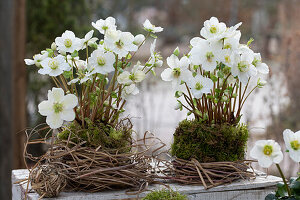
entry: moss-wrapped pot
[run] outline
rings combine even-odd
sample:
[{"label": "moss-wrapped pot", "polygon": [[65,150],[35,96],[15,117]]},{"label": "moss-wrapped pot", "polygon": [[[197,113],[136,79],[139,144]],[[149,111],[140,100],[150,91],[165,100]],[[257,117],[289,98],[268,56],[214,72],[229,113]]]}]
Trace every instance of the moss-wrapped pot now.
[{"label": "moss-wrapped pot", "polygon": [[244,160],[246,144],[248,137],[248,130],[246,125],[241,124],[237,125],[223,124],[219,125],[215,124],[211,125],[210,124],[206,124],[197,120],[183,120],[176,129],[174,136],[174,141],[171,147],[171,154],[176,157],[182,159],[186,160],[190,160],[193,158],[197,160],[201,163],[210,162],[233,161],[240,160]]}]

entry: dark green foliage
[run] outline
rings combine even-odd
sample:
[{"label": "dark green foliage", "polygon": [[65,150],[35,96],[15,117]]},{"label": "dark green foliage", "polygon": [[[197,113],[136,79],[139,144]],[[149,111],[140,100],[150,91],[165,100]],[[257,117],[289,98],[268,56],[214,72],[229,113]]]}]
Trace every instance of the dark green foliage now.
[{"label": "dark green foliage", "polygon": [[240,160],[244,159],[246,144],[248,137],[248,130],[246,125],[238,125],[236,126],[227,124],[217,125],[208,125],[203,123],[196,120],[184,120],[180,122],[174,134],[174,141],[171,147],[171,154],[179,158],[187,160],[194,158],[201,162],[233,161]]},{"label": "dark green foliage", "polygon": [[117,129],[109,125],[107,125],[98,122],[94,123],[91,122],[89,123],[87,118],[88,126],[84,129],[75,121],[61,131],[57,136],[59,140],[67,140],[71,133],[70,140],[76,144],[86,141],[87,146],[96,148],[100,146],[103,149],[111,151],[117,151],[120,153],[122,153],[130,151],[132,131],[130,127],[123,126],[123,127]]},{"label": "dark green foliage", "polygon": [[147,194],[142,200],[187,200],[188,198],[184,195],[183,195],[178,192],[170,190],[164,189],[160,190],[157,190]]},{"label": "dark green foliage", "polygon": [[284,184],[285,183],[279,183],[277,184],[277,188],[276,193],[274,193],[268,194],[265,198],[265,200],[300,200],[300,177],[296,178],[291,178],[289,182],[289,187],[291,191],[291,197],[288,196],[288,193]]}]

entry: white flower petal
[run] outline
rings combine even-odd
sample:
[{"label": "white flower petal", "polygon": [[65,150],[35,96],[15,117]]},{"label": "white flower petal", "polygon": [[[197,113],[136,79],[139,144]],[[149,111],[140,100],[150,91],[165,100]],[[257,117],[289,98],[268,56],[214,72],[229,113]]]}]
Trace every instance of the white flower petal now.
[{"label": "white flower petal", "polygon": [[61,119],[65,120],[66,121],[73,121],[75,118],[75,113],[73,109],[64,109],[60,114]]},{"label": "white flower petal", "polygon": [[72,109],[77,106],[78,102],[78,99],[76,95],[72,94],[67,94],[67,95],[63,97],[61,102],[63,105],[64,109]]},{"label": "white flower petal", "polygon": [[60,116],[59,114],[55,114],[47,116],[46,121],[46,122],[50,127],[52,129],[56,129],[61,127],[63,123],[63,121]]},{"label": "white flower petal", "polygon": [[48,100],[52,102],[61,102],[59,101],[63,100],[64,94],[64,90],[61,88],[57,88],[53,87],[51,91],[50,89],[48,92]]},{"label": "white flower petal", "polygon": [[53,114],[53,103],[52,103],[49,101],[42,101],[38,106],[38,111],[41,115],[45,116]]},{"label": "white flower petal", "polygon": [[168,68],[164,70],[161,74],[161,76],[162,80],[167,81],[172,81],[173,79],[173,72],[171,68]]}]

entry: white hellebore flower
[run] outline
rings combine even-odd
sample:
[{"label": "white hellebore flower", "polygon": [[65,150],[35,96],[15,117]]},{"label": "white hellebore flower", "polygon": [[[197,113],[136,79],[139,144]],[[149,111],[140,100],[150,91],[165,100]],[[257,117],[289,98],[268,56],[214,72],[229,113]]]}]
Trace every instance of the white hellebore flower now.
[{"label": "white hellebore flower", "polygon": [[118,83],[123,84],[129,85],[129,84],[141,82],[143,80],[144,80],[146,75],[145,74],[142,70],[143,69],[143,65],[142,67],[138,62],[138,64],[134,66],[131,73],[127,71],[122,72],[117,78]]},{"label": "white hellebore flower", "polygon": [[146,31],[154,33],[161,32],[163,31],[163,28],[161,27],[156,27],[155,25],[151,24],[151,23],[147,18],[143,24],[144,28]]},{"label": "white hellebore flower", "polygon": [[286,147],[289,152],[289,156],[290,156],[292,160],[299,163],[300,161],[300,131],[294,132],[288,129],[286,129],[285,131],[284,129],[283,136]]},{"label": "white hellebore flower", "polygon": [[171,56],[167,58],[167,63],[169,66],[169,68],[165,69],[161,74],[161,76],[162,80],[167,81],[172,81],[172,86],[173,88],[177,88],[181,83],[181,81],[185,81],[191,76],[191,72],[188,69],[189,64],[190,66],[190,61],[186,56],[182,57],[179,61],[178,57],[173,54]]},{"label": "white hellebore flower", "polygon": [[33,59],[24,59],[26,65],[34,65],[34,64],[38,67],[42,66],[41,65],[41,63],[40,65],[41,61],[48,57],[48,52],[46,52],[42,54],[37,54],[33,56]]},{"label": "white hellebore flower", "polygon": [[153,42],[152,44],[151,42],[150,49],[150,55],[151,55],[149,59],[148,64],[150,65],[149,68],[154,67],[161,67],[163,63],[163,61],[157,56],[160,55],[155,52],[156,42],[156,38]]},{"label": "white hellebore flower", "polygon": [[91,68],[91,70],[93,74],[95,73],[106,74],[111,72],[114,71],[114,67],[113,65],[115,61],[115,56],[112,52],[106,51],[102,48],[98,48],[100,49],[97,49],[91,53],[91,57],[89,59],[89,64]]},{"label": "white hellebore flower", "polygon": [[116,21],[115,18],[111,17],[107,17],[105,20],[101,19],[97,20],[96,23],[92,22],[92,26],[100,32],[101,34],[105,34],[107,30],[116,30],[116,23],[115,25]]},{"label": "white hellebore flower", "polygon": [[243,51],[242,55],[236,54],[233,57],[234,63],[231,69],[231,72],[234,77],[236,77],[237,76],[242,83],[245,84],[249,81],[248,80],[251,76],[255,76],[257,74],[257,70],[253,64],[252,63],[252,62],[254,58],[253,52],[251,50],[249,51]]},{"label": "white hellebore flower", "polygon": [[201,98],[203,94],[207,94],[210,93],[210,92],[213,87],[213,81],[210,79],[202,76],[198,74],[198,75],[194,76],[196,77],[191,78],[187,81],[187,85],[191,88],[192,93],[196,99],[197,99]]},{"label": "white hellebore flower", "polygon": [[41,63],[42,68],[38,70],[38,73],[43,74],[43,75],[48,74],[51,76],[57,76],[61,74],[65,71],[69,71],[71,68],[71,67],[66,61],[65,57],[61,55],[59,55],[57,56],[52,58],[48,57],[44,59]]},{"label": "white hellebore flower", "polygon": [[97,38],[92,38],[94,31],[95,30],[93,30],[89,31],[85,36],[83,40],[82,38],[82,48],[80,49],[83,49],[87,47],[88,45],[93,44],[99,39]]},{"label": "white hellebore flower", "polygon": [[130,51],[135,51],[139,48],[133,43],[134,41],[134,36],[129,32],[125,32],[110,30],[105,34],[104,41],[104,45],[109,49],[115,53],[119,56],[119,58],[125,57]]},{"label": "white hellebore flower", "polygon": [[145,39],[145,36],[143,34],[139,34],[134,37],[134,42],[133,43],[138,46],[142,44],[142,43]]},{"label": "white hellebore flower", "polygon": [[[213,72],[217,65],[217,61],[220,61],[220,57],[222,53],[222,47],[221,43],[217,42],[214,42],[210,43],[207,41],[203,42],[202,40],[196,40],[194,37],[194,41],[190,41],[197,46],[194,46],[190,52],[191,56],[191,60],[194,65],[202,65],[202,68],[206,71],[207,71]],[[200,45],[196,45],[197,43]]]},{"label": "white hellebore flower", "polygon": [[204,23],[204,27],[201,29],[200,34],[201,36],[210,41],[217,41],[221,40],[224,36],[224,34],[227,29],[226,24],[222,22],[219,22],[217,18],[215,17],[211,17],[210,20],[206,20]]},{"label": "white hellebore flower", "polygon": [[59,88],[51,88],[53,89],[48,91],[48,100],[44,101],[41,102],[38,106],[38,110],[41,115],[46,116],[46,122],[50,127],[52,129],[56,129],[62,126],[64,120],[67,121],[73,121],[75,118],[75,113],[73,109],[78,104],[78,100],[76,96],[72,94],[70,94],[64,95],[64,93],[63,89]]},{"label": "white hellebore flower", "polygon": [[80,50],[82,47],[82,40],[74,36],[76,35],[72,32],[72,31],[66,30],[62,35],[61,37],[57,37],[55,40],[56,46],[57,44],[57,48],[60,52],[67,53],[65,52],[73,53],[76,49],[77,51]]},{"label": "white hellebore flower", "polygon": [[122,97],[122,98],[126,99],[130,94],[135,95],[139,93],[139,89],[137,88],[136,84],[132,84],[128,86],[125,86],[123,90],[121,95]]},{"label": "white hellebore flower", "polygon": [[257,140],[254,146],[250,152],[250,156],[253,158],[258,160],[258,163],[261,167],[266,168],[270,167],[272,164],[273,163],[279,164],[282,161],[283,157],[283,153],[281,152],[281,148],[279,144],[273,140],[259,140],[258,142]]},{"label": "white hellebore flower", "polygon": [[254,53],[254,59],[252,63],[256,68],[259,73],[264,74],[268,74],[269,72],[269,67],[264,63],[262,63],[262,61],[260,53]]}]

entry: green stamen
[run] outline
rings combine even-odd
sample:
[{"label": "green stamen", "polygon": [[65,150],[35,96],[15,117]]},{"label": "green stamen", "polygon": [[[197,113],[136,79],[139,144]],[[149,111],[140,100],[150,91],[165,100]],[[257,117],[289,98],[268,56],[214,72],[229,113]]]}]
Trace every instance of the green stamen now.
[{"label": "green stamen", "polygon": [[211,52],[207,52],[206,55],[207,61],[212,62],[213,57],[214,59],[214,54]]},{"label": "green stamen", "polygon": [[68,39],[65,39],[64,43],[65,47],[70,48],[72,45],[72,40]]},{"label": "green stamen", "polygon": [[201,90],[203,87],[203,85],[201,83],[197,82],[195,86],[196,91],[197,90]]},{"label": "green stamen", "polygon": [[210,32],[214,34],[215,33],[217,32],[217,28],[214,26],[213,25],[210,29]]},{"label": "green stamen", "polygon": [[114,44],[118,45],[116,46],[121,49],[123,47],[124,43],[120,40]]},{"label": "green stamen", "polygon": [[106,62],[104,57],[100,56],[98,57],[97,58],[97,62],[99,66],[104,66]]},{"label": "green stamen", "polygon": [[249,70],[247,66],[247,63],[245,61],[241,61],[243,62],[238,63],[238,68],[240,72],[247,72]]},{"label": "green stamen", "polygon": [[297,150],[299,150],[300,149],[300,145],[298,141],[299,140],[295,140],[290,142],[292,149]]},{"label": "green stamen", "polygon": [[176,78],[180,76],[181,72],[180,68],[174,68],[173,71],[174,78],[175,76]]},{"label": "green stamen", "polygon": [[265,145],[263,151],[264,154],[268,156],[270,156],[271,155],[273,151],[273,147],[270,145]]},{"label": "green stamen", "polygon": [[59,103],[54,103],[53,108],[55,113],[60,113],[63,109],[63,104]]},{"label": "green stamen", "polygon": [[53,70],[57,69],[59,67],[58,62],[54,59],[52,59],[48,62],[48,66]]}]

